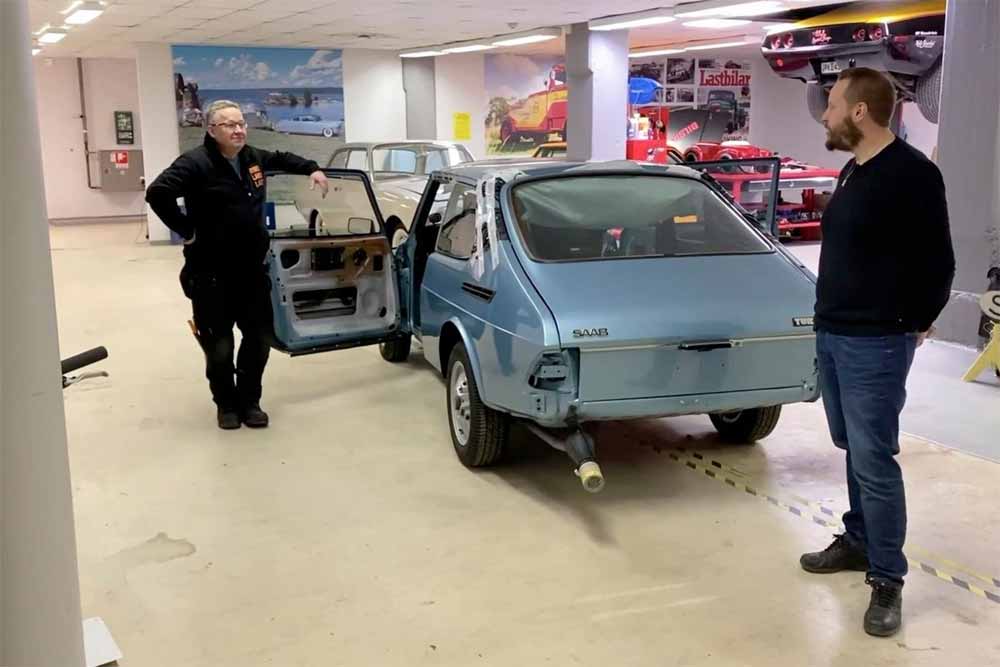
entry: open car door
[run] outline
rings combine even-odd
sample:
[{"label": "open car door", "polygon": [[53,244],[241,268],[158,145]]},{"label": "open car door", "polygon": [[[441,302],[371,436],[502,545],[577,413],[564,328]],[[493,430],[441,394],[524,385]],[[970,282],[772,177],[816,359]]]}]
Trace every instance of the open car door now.
[{"label": "open car door", "polygon": [[268,174],[268,214],[272,221],[270,248],[267,259],[274,319],[274,347],[294,356],[381,343],[403,337],[400,296],[395,262],[369,179],[362,171],[325,169],[329,182],[329,193],[324,197],[319,189],[311,190],[308,177],[281,173]]},{"label": "open car door", "polygon": [[684,165],[698,170],[710,176],[715,186],[722,190],[730,200],[734,201],[761,230],[777,239],[779,233],[776,214],[778,204],[779,184],[781,161],[776,157],[761,158],[696,162],[689,162]]}]

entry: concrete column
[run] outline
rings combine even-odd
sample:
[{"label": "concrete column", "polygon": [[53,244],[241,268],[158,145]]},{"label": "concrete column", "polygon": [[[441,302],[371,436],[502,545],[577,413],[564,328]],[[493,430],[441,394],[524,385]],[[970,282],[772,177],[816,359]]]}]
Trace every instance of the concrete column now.
[{"label": "concrete column", "polygon": [[[137,71],[144,168],[146,184],[150,183],[179,156],[179,140],[178,119],[175,101],[172,54],[170,45],[155,43],[137,44]],[[149,239],[152,244],[170,243],[170,231],[147,205]]]},{"label": "concrete column", "polygon": [[27,0],[0,1],[0,91],[0,262],[0,666],[84,667],[84,655],[74,522],[61,384],[57,329],[35,89],[30,51],[30,30]]},{"label": "concrete column", "polygon": [[433,139],[437,134],[435,68],[435,58],[430,58],[402,58],[403,82],[406,101],[406,139],[417,140]]},{"label": "concrete column", "polygon": [[628,31],[590,31],[586,23],[572,25],[566,41],[566,61],[569,96],[567,128],[568,160],[605,160],[624,159],[628,104]]},{"label": "concrete column", "polygon": [[977,301],[987,285],[987,270],[1000,264],[1000,145],[1000,0],[961,0],[947,3],[945,46],[938,134],[938,160],[947,188],[950,219],[957,264],[953,298],[937,323],[939,337],[969,345],[978,344],[977,330],[980,314]]}]

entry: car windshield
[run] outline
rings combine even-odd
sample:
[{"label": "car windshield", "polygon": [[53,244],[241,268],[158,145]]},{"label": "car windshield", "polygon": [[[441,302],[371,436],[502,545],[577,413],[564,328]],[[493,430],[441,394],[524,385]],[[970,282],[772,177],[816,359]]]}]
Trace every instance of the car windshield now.
[{"label": "car windshield", "polygon": [[404,174],[421,175],[472,160],[471,156],[462,146],[417,145],[382,146],[372,150],[374,174]]},{"label": "car windshield", "polygon": [[546,262],[757,253],[773,251],[767,241],[703,182],[689,178],[645,175],[579,175],[528,182],[514,187],[512,197],[516,227],[533,259]]}]

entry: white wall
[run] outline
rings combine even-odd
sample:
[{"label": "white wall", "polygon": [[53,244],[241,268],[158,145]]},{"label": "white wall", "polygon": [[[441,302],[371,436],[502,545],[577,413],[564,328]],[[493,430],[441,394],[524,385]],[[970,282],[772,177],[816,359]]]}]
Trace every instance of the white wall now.
[{"label": "white wall", "polygon": [[404,92],[401,60],[394,51],[358,50],[343,50],[342,58],[344,82],[345,120],[346,140],[351,142],[360,141],[388,141],[404,139],[407,135],[406,130],[405,96]]},{"label": "white wall", "polygon": [[781,77],[774,73],[762,56],[758,52],[752,60],[750,142],[754,144],[820,167],[841,169],[851,155],[844,152],[830,152],[825,147],[825,129],[809,113],[806,101],[806,87],[801,81]]},{"label": "white wall", "polygon": [[[137,58],[139,101],[143,119],[144,164],[146,183],[150,183],[179,156],[179,135],[175,97],[172,54],[170,45],[154,43],[137,44]],[[147,206],[149,241],[156,243],[167,242],[170,238],[170,231]]]},{"label": "white wall", "polygon": [[938,141],[938,126],[924,118],[916,104],[908,102],[903,104],[902,121],[905,139],[928,157],[932,157]]},{"label": "white wall", "polygon": [[[50,219],[87,218],[142,215],[145,209],[142,192],[111,193],[89,188],[84,156],[83,126],[81,116],[80,90],[76,60],[71,58],[36,58],[35,69],[47,206]],[[135,61],[119,59],[83,59],[83,66],[86,109],[91,151],[141,148],[140,121]],[[115,110],[132,111],[136,126],[135,145],[120,145],[116,143],[113,114]],[[90,158],[91,180],[96,187],[101,182],[97,155]]]},{"label": "white wall", "polygon": [[435,66],[435,84],[437,95],[437,140],[455,140],[453,114],[457,112],[471,113],[471,140],[463,142],[477,160],[486,158],[486,141],[484,120],[488,111],[488,101],[485,85],[485,62],[483,54],[479,53],[437,56]]}]

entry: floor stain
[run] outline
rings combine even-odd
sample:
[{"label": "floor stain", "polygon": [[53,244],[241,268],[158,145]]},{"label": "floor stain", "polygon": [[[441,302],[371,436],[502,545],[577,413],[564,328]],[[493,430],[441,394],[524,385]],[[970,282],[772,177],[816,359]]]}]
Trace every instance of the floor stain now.
[{"label": "floor stain", "polygon": [[898,647],[906,650],[916,652],[938,651],[942,650],[938,647],[934,646],[923,648],[917,648],[908,646],[905,642],[897,642]]},{"label": "floor stain", "polygon": [[197,550],[194,544],[184,539],[171,539],[166,533],[160,532],[154,537],[136,546],[123,550],[117,554],[116,558],[126,570],[148,564],[162,564],[175,560],[192,556]]}]

